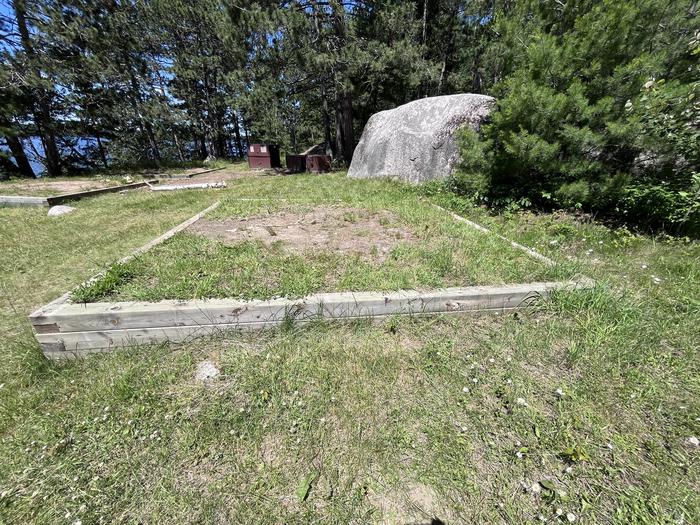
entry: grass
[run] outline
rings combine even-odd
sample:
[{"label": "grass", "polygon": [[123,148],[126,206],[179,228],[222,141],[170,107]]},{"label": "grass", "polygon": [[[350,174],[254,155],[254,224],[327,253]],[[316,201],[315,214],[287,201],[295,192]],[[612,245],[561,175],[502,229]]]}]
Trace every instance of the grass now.
[{"label": "grass", "polygon": [[[232,196],[225,196],[221,207],[210,215],[216,219],[238,218],[277,212],[280,208],[290,210],[312,210],[314,205],[349,204],[358,212],[345,212],[344,221],[350,223],[363,222],[355,215],[387,210],[393,213],[392,219],[381,217],[381,228],[401,228],[416,238],[400,242],[391,249],[385,261],[367,254],[349,254],[321,248],[306,251],[302,254],[290,253],[282,242],[243,241],[230,245],[195,234],[184,232],[137,259],[110,269],[102,278],[75,291],[72,298],[75,302],[90,302],[110,300],[131,300],[154,301],[165,299],[222,298],[264,299],[280,296],[296,298],[317,292],[415,289],[554,280],[571,277],[576,273],[576,265],[567,261],[556,267],[547,267],[494,236],[488,236],[452,219],[444,212],[400,186],[383,184],[366,187],[358,196],[355,188],[361,184],[334,176],[334,200],[330,200],[316,178],[294,179],[293,191],[285,193],[294,203],[279,201],[241,201]],[[270,185],[259,178],[257,184],[263,190]]]},{"label": "grass", "polygon": [[[4,270],[0,322],[5,337],[0,340],[0,523],[219,523],[349,523],[430,523],[432,517],[453,523],[565,523],[569,512],[578,523],[695,523],[700,514],[698,450],[687,438],[699,435],[700,247],[689,240],[642,236],[561,215],[515,214],[499,218],[440,196],[430,197],[564,262],[569,258],[600,283],[591,291],[559,294],[538,308],[504,316],[391,320],[382,324],[321,324],[245,336],[218,337],[173,347],[163,345],[118,351],[65,364],[45,363],[26,323],[26,313],[107,266],[110,262],[225,195],[294,195],[309,182],[304,177],[235,182],[225,191],[113,195],[78,202],[76,212],[53,221],[34,209],[0,209],[0,264]],[[313,179],[326,200],[342,192],[346,201],[368,201],[362,194],[379,192],[384,184],[355,185],[333,176]],[[222,373],[208,384],[193,380],[195,368],[204,358],[216,363]]]}]

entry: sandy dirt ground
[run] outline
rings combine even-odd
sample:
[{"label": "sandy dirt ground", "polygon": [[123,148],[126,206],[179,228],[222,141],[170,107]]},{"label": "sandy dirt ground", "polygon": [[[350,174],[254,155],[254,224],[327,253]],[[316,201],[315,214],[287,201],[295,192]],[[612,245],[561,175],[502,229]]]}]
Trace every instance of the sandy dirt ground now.
[{"label": "sandy dirt ground", "polygon": [[58,195],[98,189],[112,186],[120,183],[120,181],[112,181],[100,179],[79,179],[75,180],[38,180],[16,181],[0,184],[0,195],[12,195],[45,196]]},{"label": "sandy dirt ground", "polygon": [[394,246],[402,242],[415,241],[415,236],[393,213],[386,211],[377,212],[361,209],[341,207],[321,207],[306,211],[287,210],[267,215],[255,216],[243,219],[210,220],[201,218],[187,230],[226,243],[233,244],[248,240],[259,240],[269,245],[281,241],[286,250],[297,253],[301,253],[311,250],[323,250],[337,253],[358,254],[364,258],[383,261]]}]

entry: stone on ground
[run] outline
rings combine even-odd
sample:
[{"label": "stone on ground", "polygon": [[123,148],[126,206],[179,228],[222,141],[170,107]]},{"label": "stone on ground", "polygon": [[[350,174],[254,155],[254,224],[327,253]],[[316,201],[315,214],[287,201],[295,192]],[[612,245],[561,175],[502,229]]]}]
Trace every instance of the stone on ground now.
[{"label": "stone on ground", "polygon": [[370,118],[354,153],[348,176],[354,178],[396,178],[413,183],[446,178],[454,172],[460,160],[455,134],[461,128],[466,126],[477,131],[488,116],[495,102],[494,98],[485,95],[467,94],[459,94],[420,99],[387,111],[376,113]]},{"label": "stone on ground", "polygon": [[205,360],[199,363],[197,367],[195,375],[195,379],[199,381],[208,381],[218,376],[220,372],[218,368],[210,361]]},{"label": "stone on ground", "polygon": [[63,205],[57,205],[51,207],[48,212],[48,216],[59,216],[67,214],[72,212],[76,209],[74,207]]}]

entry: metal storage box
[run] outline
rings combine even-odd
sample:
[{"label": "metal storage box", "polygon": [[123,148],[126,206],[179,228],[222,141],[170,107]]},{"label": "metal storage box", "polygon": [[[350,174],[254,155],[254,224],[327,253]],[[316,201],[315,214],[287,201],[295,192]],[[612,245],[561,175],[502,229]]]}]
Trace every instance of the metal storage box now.
[{"label": "metal storage box", "polygon": [[289,171],[293,173],[300,173],[306,171],[306,155],[292,155],[288,154],[286,157],[286,166]]},{"label": "metal storage box", "polygon": [[318,173],[327,172],[331,170],[331,165],[332,161],[331,156],[327,155],[308,155],[306,158],[306,167],[309,172]]},{"label": "metal storage box", "polygon": [[265,144],[250,144],[248,152],[249,167],[252,169],[260,169],[279,168],[281,167],[279,151],[279,147],[275,145]]}]

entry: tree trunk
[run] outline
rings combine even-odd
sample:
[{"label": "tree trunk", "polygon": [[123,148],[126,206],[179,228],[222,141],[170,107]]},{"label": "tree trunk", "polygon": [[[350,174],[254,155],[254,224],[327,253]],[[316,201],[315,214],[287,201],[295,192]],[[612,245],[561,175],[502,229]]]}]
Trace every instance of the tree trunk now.
[{"label": "tree trunk", "polygon": [[337,157],[343,159],[344,164],[349,165],[351,161],[354,148],[353,125],[353,117],[352,96],[349,91],[339,92],[336,101],[336,141]]},{"label": "tree trunk", "polygon": [[184,163],[185,160],[183,152],[177,133],[173,130],[173,136],[176,147],[180,161]]},{"label": "tree trunk", "polygon": [[[41,87],[32,88],[32,102],[34,118],[42,144],[46,160],[47,174],[51,176],[60,176],[62,172],[61,160],[57,145],[55,133],[50,111],[50,104],[51,94]],[[35,62],[35,54],[26,18],[26,5],[24,0],[13,0],[12,3],[23,49],[26,53],[32,74],[37,80],[41,80],[41,73]]]},{"label": "tree trunk", "polygon": [[129,72],[131,89],[129,98],[133,109],[140,124],[141,130],[146,133],[153,159],[158,163],[161,159],[159,149],[156,141],[155,134],[151,125],[147,120],[143,118],[140,107],[142,102],[139,83],[133,70],[131,61],[127,54],[122,55]]},{"label": "tree trunk", "polygon": [[200,135],[199,138],[200,144],[199,148],[200,154],[200,158],[201,160],[205,160],[209,155],[207,144],[206,136],[204,135]]},{"label": "tree trunk", "polygon": [[336,152],[336,149],[331,137],[331,129],[330,114],[328,104],[328,99],[325,87],[322,83],[321,91],[322,101],[322,108],[324,132],[325,151],[327,155],[335,156]]},{"label": "tree trunk", "polygon": [[105,151],[102,143],[101,138],[99,131],[96,131],[95,134],[99,152],[101,160],[105,169],[108,168],[108,163]]},{"label": "tree trunk", "polygon": [[243,158],[244,156],[243,145],[241,139],[241,135],[239,127],[239,121],[238,117],[237,112],[233,111],[233,116],[234,134],[236,143],[237,153],[238,158]]},{"label": "tree trunk", "polygon": [[5,139],[17,165],[18,174],[27,178],[37,178],[26,155],[21,141],[18,137],[7,135]]}]

